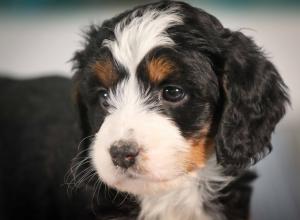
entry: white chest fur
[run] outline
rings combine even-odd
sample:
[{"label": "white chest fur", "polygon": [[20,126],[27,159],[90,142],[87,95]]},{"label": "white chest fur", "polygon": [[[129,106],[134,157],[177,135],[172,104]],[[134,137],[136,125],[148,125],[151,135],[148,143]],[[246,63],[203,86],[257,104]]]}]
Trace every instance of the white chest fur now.
[{"label": "white chest fur", "polygon": [[139,219],[146,220],[212,220],[212,218],[204,211],[203,206],[203,199],[201,195],[199,195],[199,189],[196,184],[187,183],[182,188],[171,191],[167,193],[153,196],[146,196],[142,198],[141,204],[142,208],[141,213]]},{"label": "white chest fur", "polygon": [[139,216],[139,220],[224,220],[224,215],[222,214],[220,205],[216,204],[209,204],[216,210],[212,213],[207,213],[204,207],[204,202],[208,203],[216,198],[220,195],[220,190],[222,189],[233,180],[232,177],[221,175],[220,168],[216,163],[213,156],[208,162],[206,167],[194,173],[195,175],[182,181],[176,188],[162,194],[150,195],[140,197],[141,201],[141,211]]}]

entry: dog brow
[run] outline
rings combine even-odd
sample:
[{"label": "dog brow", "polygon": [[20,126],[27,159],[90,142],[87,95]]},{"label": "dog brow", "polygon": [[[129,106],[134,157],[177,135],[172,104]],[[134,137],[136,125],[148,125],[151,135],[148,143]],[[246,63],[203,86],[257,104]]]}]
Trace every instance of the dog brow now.
[{"label": "dog brow", "polygon": [[104,86],[107,88],[111,87],[118,79],[118,76],[114,70],[111,60],[101,60],[92,65],[92,69],[94,73],[103,85]]},{"label": "dog brow", "polygon": [[160,57],[162,58],[153,58],[147,63],[147,67],[149,72],[149,78],[151,82],[157,83],[161,82],[163,80],[171,74],[175,67],[175,64],[168,59],[164,57]]}]

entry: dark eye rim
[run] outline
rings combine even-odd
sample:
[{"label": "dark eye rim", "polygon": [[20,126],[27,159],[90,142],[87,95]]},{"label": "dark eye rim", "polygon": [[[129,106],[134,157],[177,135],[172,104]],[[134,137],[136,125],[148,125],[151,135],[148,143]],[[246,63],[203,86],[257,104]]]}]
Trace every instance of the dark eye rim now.
[{"label": "dark eye rim", "polygon": [[[163,86],[162,87],[160,90],[160,99],[165,102],[172,104],[179,104],[185,101],[188,97],[188,95],[184,88],[182,86],[174,84],[167,84]],[[176,88],[180,89],[183,93],[181,97],[180,97],[176,100],[177,99],[171,100],[169,98],[169,100],[164,97],[164,92],[166,88],[169,88],[167,87]]]}]

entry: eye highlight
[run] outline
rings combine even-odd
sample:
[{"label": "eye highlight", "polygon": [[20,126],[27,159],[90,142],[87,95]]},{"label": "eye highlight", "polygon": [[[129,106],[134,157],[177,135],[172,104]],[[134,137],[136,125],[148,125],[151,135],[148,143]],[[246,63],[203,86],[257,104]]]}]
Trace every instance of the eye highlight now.
[{"label": "eye highlight", "polygon": [[172,85],[167,85],[169,86],[165,86],[162,90],[162,95],[161,95],[163,99],[169,102],[178,102],[185,98],[186,94],[184,90],[181,87]]},{"label": "eye highlight", "polygon": [[107,90],[103,89],[102,88],[99,92],[99,101],[101,106],[105,109],[109,107],[109,105],[107,101],[109,95]]}]

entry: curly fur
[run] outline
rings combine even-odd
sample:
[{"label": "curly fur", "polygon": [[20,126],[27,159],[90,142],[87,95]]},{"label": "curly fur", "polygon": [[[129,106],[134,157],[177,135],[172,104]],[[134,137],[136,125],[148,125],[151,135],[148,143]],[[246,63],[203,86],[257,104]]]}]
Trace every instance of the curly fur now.
[{"label": "curly fur", "polygon": [[[101,25],[92,25],[86,35],[84,47],[74,55],[73,97],[79,114],[79,125],[69,98],[70,81],[62,78],[47,78],[24,81],[0,79],[1,95],[1,102],[0,162],[0,219],[61,219],[170,220],[193,219],[212,220],[245,220],[249,218],[249,206],[251,195],[251,182],[257,177],[247,169],[272,151],[271,137],[276,125],[284,115],[289,99],[286,86],[276,69],[253,40],[242,33],[227,29],[213,16],[202,10],[181,2],[162,1],[134,8],[106,21]],[[124,169],[114,164],[109,152],[112,144],[133,142],[140,150],[135,166]],[[186,92],[185,98],[176,104],[162,99],[162,90],[165,85],[177,85]],[[153,65],[169,64],[153,70],[170,71],[163,77],[155,77],[156,81],[150,81],[149,62],[160,59],[164,60]],[[71,199],[61,186],[68,168],[67,188],[71,186]],[[108,92],[108,100],[104,106],[101,97],[103,90]],[[112,76],[113,82],[102,82],[105,74]],[[94,68],[100,64],[106,68]]]}]

